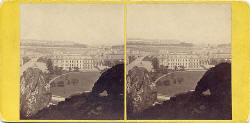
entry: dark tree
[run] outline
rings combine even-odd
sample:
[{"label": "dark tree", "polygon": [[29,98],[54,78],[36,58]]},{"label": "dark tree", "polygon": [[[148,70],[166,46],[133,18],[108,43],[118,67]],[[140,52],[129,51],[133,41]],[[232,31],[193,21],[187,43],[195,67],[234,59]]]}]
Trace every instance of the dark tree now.
[{"label": "dark tree", "polygon": [[48,59],[45,57],[39,57],[37,61],[38,62],[47,63]]},{"label": "dark tree", "polygon": [[30,61],[31,59],[28,57],[23,57],[23,64],[24,64]]},{"label": "dark tree", "polygon": [[133,62],[136,58],[135,56],[129,56],[128,59],[129,59],[129,63]]},{"label": "dark tree", "polygon": [[167,78],[164,82],[165,87],[166,86],[169,86],[170,84],[170,80],[168,79]]},{"label": "dark tree", "polygon": [[77,72],[79,72],[79,68],[78,67],[74,67],[74,71]]},{"label": "dark tree", "polygon": [[177,79],[174,79],[173,82],[175,84],[177,84]]},{"label": "dark tree", "polygon": [[79,80],[77,79],[72,79],[71,82],[75,87],[79,82]]},{"label": "dark tree", "polygon": [[182,64],[182,66],[180,66],[180,70],[183,71],[185,70],[185,68]]},{"label": "dark tree", "polygon": [[166,74],[168,73],[168,66],[166,66],[160,65],[160,68],[159,69],[161,73]]},{"label": "dark tree", "polygon": [[218,112],[221,112],[222,116],[226,119],[231,119],[232,114],[231,113],[232,106],[231,103],[231,64],[229,63],[220,63],[214,67],[209,69],[203,76],[199,81],[195,89],[195,95],[199,97],[199,96],[204,94],[202,93],[208,90],[209,90],[211,94],[210,95],[210,104],[213,104],[216,109],[221,110]]},{"label": "dark tree", "polygon": [[62,67],[55,66],[54,71],[54,73],[58,75],[62,74]]},{"label": "dark tree", "polygon": [[112,65],[111,61],[107,60],[104,61],[104,66],[108,66],[111,67],[111,63]]},{"label": "dark tree", "polygon": [[218,62],[216,59],[212,58],[210,62],[211,65],[215,65],[219,63]]},{"label": "dark tree", "polygon": [[184,80],[184,78],[182,77],[178,77],[177,80],[180,85]]},{"label": "dark tree", "polygon": [[174,70],[178,70],[178,67],[176,66],[175,65]]},{"label": "dark tree", "polygon": [[159,70],[159,61],[156,57],[152,59],[152,65],[156,72],[157,71]]},{"label": "dark tree", "polygon": [[113,60],[111,65],[113,65],[109,67],[112,67],[118,64],[124,64],[124,60]]},{"label": "dark tree", "polygon": [[50,59],[48,59],[46,65],[48,70],[50,74],[53,74],[54,73],[52,60]]},{"label": "dark tree", "polygon": [[124,93],[124,64],[119,64],[117,65],[116,65],[104,72],[95,83],[93,88],[92,89],[92,93],[96,95],[103,92],[105,90],[107,91],[108,95],[112,95],[116,97],[119,96]]}]

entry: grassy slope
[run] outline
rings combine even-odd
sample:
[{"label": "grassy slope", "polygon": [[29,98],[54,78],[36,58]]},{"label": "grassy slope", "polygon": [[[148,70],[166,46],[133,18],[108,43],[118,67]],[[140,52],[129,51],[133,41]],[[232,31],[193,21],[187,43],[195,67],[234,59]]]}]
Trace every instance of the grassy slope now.
[{"label": "grassy slope", "polygon": [[[55,95],[65,97],[71,96],[71,95],[84,92],[85,91],[91,91],[92,88],[97,79],[99,78],[100,74],[99,72],[72,72],[55,80],[56,83],[60,81],[63,81],[64,83],[64,87],[52,87],[51,90],[53,95]],[[79,80],[79,83],[75,85],[71,84],[68,84],[66,80],[65,81],[65,77],[69,79],[68,80],[72,81],[72,79],[76,79]]]},{"label": "grassy slope", "polygon": [[[170,80],[170,85],[168,86],[157,86],[158,93],[167,96],[173,96],[180,93],[186,92],[190,90],[194,90],[196,86],[197,82],[198,82],[205,72],[206,71],[183,71],[185,72],[180,72],[174,73],[173,79],[171,76],[167,76],[163,78],[162,79],[161,81],[168,79]],[[174,84],[174,81],[173,83],[174,78],[179,78],[177,77],[181,77],[183,78],[183,82],[181,83]]]}]

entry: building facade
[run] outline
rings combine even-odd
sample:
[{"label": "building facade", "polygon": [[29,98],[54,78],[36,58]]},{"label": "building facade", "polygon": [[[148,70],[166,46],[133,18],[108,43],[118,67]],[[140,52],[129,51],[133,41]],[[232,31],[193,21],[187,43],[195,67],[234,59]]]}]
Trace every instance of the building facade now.
[{"label": "building facade", "polygon": [[159,65],[167,66],[169,70],[170,69],[184,69],[188,70],[203,69],[201,66],[201,60],[197,55],[188,53],[170,53],[168,54],[159,56],[158,58],[159,60]]},{"label": "building facade", "polygon": [[[159,65],[167,66],[169,70],[170,69],[180,69],[193,70],[197,70],[208,69],[210,65],[216,65],[212,63],[215,60],[219,60],[225,62],[225,61],[230,62],[231,62],[231,54],[227,53],[215,53],[208,55],[202,55],[190,53],[168,53],[164,55],[161,55],[158,57],[159,61]],[[217,62],[217,64],[219,63],[221,62]]]},{"label": "building facade", "polygon": [[94,71],[95,69],[94,65],[97,63],[95,63],[93,58],[89,56],[70,55],[65,55],[67,56],[54,56],[51,58],[54,66],[60,67],[64,70],[73,70],[77,69],[81,71]]}]

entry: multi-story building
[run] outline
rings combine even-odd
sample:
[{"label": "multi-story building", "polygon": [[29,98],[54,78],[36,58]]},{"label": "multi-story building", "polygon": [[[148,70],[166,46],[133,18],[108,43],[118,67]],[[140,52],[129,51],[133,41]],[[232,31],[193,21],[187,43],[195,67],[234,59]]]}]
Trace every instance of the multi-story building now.
[{"label": "multi-story building", "polygon": [[124,53],[120,54],[116,54],[112,53],[113,54],[104,54],[106,55],[102,57],[104,65],[111,67],[117,64],[125,63],[124,62]]},{"label": "multi-story building", "polygon": [[168,66],[168,69],[181,69],[183,68],[187,70],[192,70],[207,69],[210,68],[206,66],[210,66],[212,61],[215,60],[231,61],[231,54],[229,53],[215,53],[208,55],[200,55],[192,53],[168,53],[164,55],[160,55],[158,58],[159,60],[159,64],[164,66]]},{"label": "multi-story building", "polygon": [[60,67],[64,70],[73,70],[77,68],[78,69],[81,71],[91,71],[95,70],[94,64],[94,59],[92,57],[88,56],[72,55],[64,55],[62,56],[54,56],[51,58],[54,66]]},{"label": "multi-story building", "polygon": [[159,60],[159,64],[164,66],[168,66],[168,69],[187,69],[191,70],[192,69],[202,69],[201,64],[200,65],[201,61],[201,60],[198,56],[198,55],[187,53],[170,53],[168,54],[159,56],[158,58]]},{"label": "multi-story building", "polygon": [[105,65],[108,66],[113,66],[113,64],[118,63],[123,63],[124,59],[124,54],[106,54],[103,56],[84,56],[77,54],[72,54],[68,55],[63,55],[51,56],[51,60],[52,60],[54,66],[60,67],[64,70],[73,70],[77,69],[81,71],[95,71],[99,69],[97,68],[104,65],[105,61],[109,61],[110,65]]},{"label": "multi-story building", "polygon": [[227,61],[231,61],[231,53],[213,53],[210,57],[210,58],[217,59],[222,59]]}]

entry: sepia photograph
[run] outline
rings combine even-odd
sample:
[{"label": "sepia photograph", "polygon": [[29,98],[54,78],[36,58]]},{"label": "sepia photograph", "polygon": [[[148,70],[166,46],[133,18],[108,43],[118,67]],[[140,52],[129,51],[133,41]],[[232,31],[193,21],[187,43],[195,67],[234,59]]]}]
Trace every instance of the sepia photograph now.
[{"label": "sepia photograph", "polygon": [[50,120],[124,120],[124,9],[123,4],[73,4],[67,3],[60,4],[46,3],[40,4],[24,3],[20,5],[20,57],[20,119]]},{"label": "sepia photograph", "polygon": [[[20,105],[20,119],[29,120],[124,120],[124,114],[126,113],[127,120],[232,120],[231,73],[231,39],[232,35],[231,4],[223,3],[184,3],[166,4],[162,3],[148,4],[128,4],[125,12],[124,4],[65,4],[37,4],[26,3],[20,5]],[[126,90],[124,90],[124,80],[126,76]],[[126,71],[124,71],[124,63],[126,59]],[[124,101],[126,101],[126,112],[124,110]],[[126,35],[126,48],[124,41]],[[127,23],[125,28],[124,23]]]},{"label": "sepia photograph", "polygon": [[157,4],[131,4],[127,5],[126,65],[126,83],[127,119],[130,120],[232,120],[231,80],[231,62],[232,58],[231,53],[231,4],[190,3],[184,4],[179,4],[175,3],[169,4],[155,3]]}]

